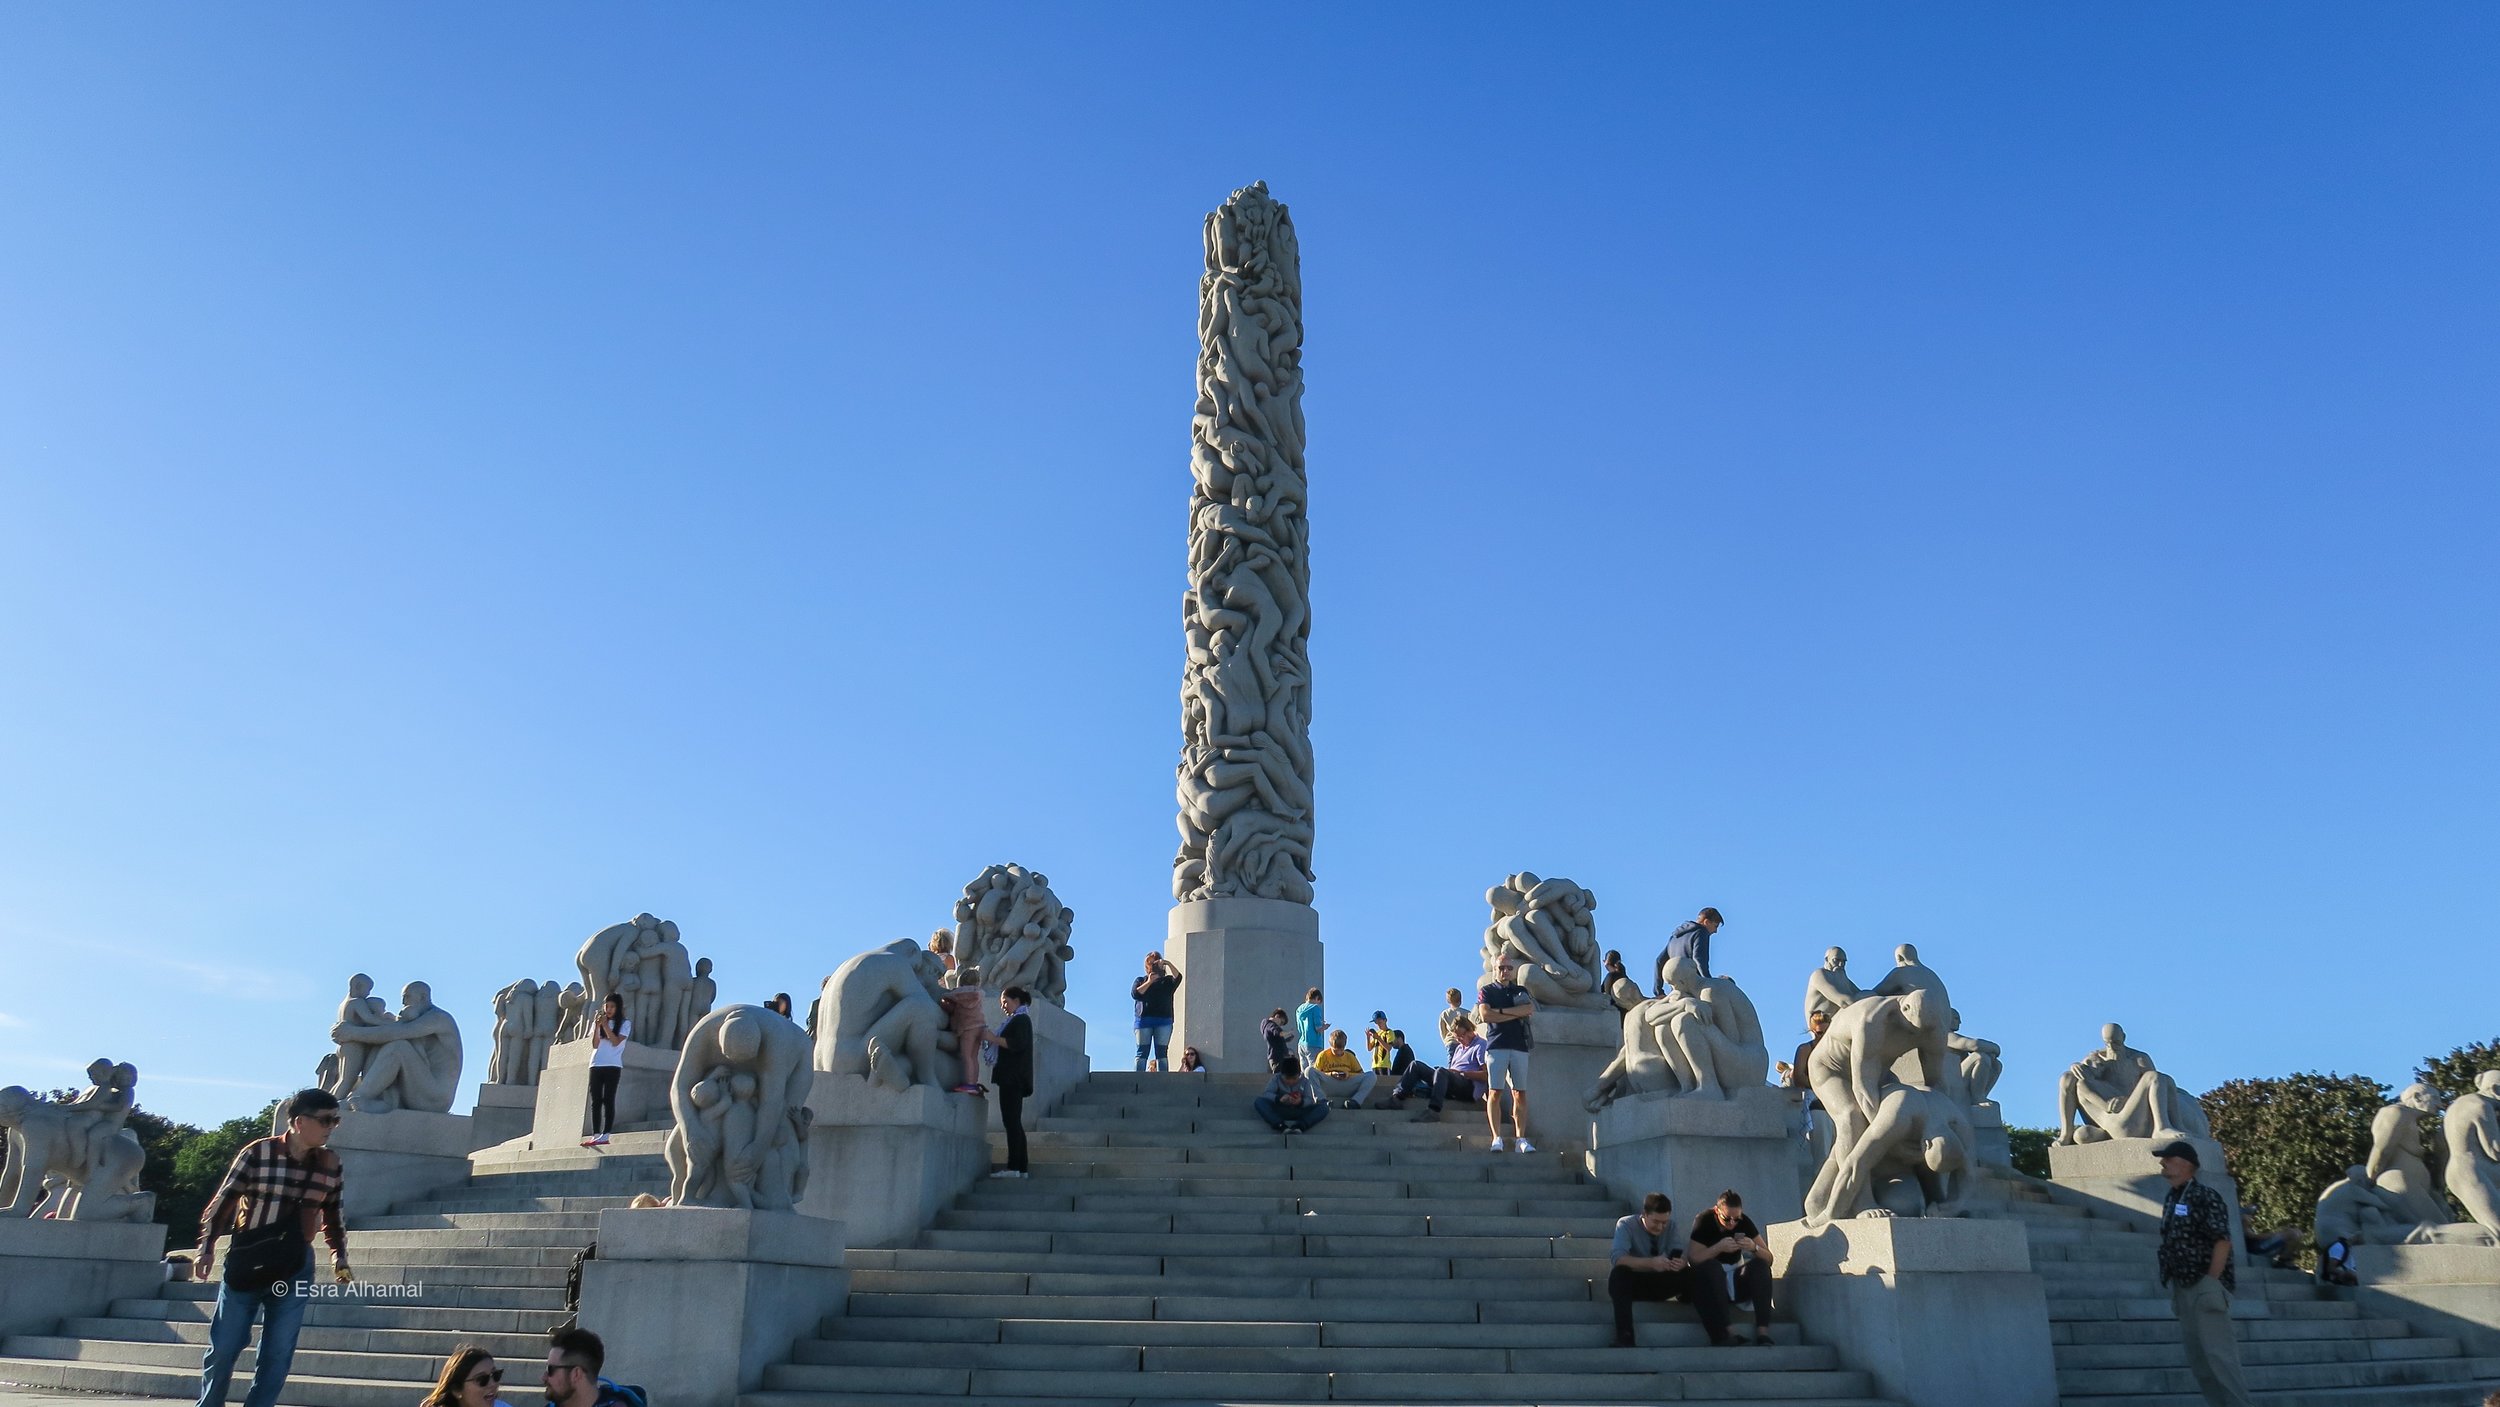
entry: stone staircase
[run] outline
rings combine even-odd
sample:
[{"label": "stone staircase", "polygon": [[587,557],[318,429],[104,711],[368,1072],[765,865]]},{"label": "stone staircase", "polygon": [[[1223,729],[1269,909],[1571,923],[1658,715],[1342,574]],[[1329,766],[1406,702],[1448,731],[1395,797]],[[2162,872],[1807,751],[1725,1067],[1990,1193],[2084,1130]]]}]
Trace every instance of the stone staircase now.
[{"label": "stone staircase", "polygon": [[849,1313],[830,1318],[741,1407],[833,1407],[922,1403],[1187,1404],[1352,1401],[1407,1403],[1779,1402],[1873,1407],[1867,1380],[1782,1324],[1778,1347],[1711,1348],[1686,1305],[1639,1305],[1639,1348],[1614,1350],[1603,1284],[1617,1203],[1560,1153],[1490,1154],[1480,1112],[1455,1106],[1436,1124],[1401,1111],[1334,1111],[1317,1131],[1289,1137],[1268,1132],[1248,1108],[1264,1077],[1096,1074],[1032,1134],[1032,1179],[978,1183],[907,1249],[853,1252]]},{"label": "stone staircase", "polygon": [[[609,1149],[543,1156],[529,1170],[481,1171],[462,1184],[349,1231],[349,1255],[365,1298],[317,1298],[308,1311],[283,1403],[310,1407],[414,1407],[455,1345],[474,1341],[492,1350],[511,1374],[503,1393],[517,1407],[536,1407],[547,1331],[563,1318],[563,1287],[572,1255],[593,1239],[598,1210],[626,1205],[636,1193],[667,1191],[658,1132],[619,1134]],[[0,1339],[0,1383],[185,1399],[196,1397],[215,1286],[171,1282],[154,1298],[118,1301],[101,1317],[66,1320],[55,1333]],[[231,1400],[240,1401],[248,1389],[256,1351],[246,1350],[232,1383]]]},{"label": "stone staircase", "polygon": [[[1992,1174],[1975,1199],[1985,1215],[2024,1223],[2035,1269],[2045,1280],[2062,1407],[2204,1407],[2185,1361],[2178,1325],[2155,1273],[2157,1237],[2141,1222],[2055,1201],[2047,1186],[2013,1174]],[[2419,1335],[2401,1322],[2365,1317],[2351,1302],[2321,1298],[2305,1273],[2243,1267],[2233,1312],[2250,1389],[2269,1407],[2475,1407],[2500,1376],[2500,1360],[2470,1357],[2454,1339]]]}]

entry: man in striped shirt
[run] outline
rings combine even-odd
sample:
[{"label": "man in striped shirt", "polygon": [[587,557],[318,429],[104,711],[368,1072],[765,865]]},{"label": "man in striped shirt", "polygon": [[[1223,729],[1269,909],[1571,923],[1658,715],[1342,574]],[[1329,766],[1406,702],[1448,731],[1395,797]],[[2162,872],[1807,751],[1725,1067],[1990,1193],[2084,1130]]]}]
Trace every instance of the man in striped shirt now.
[{"label": "man in striped shirt", "polygon": [[[262,1343],[245,1407],[273,1407],[287,1379],[311,1289],[313,1236],[317,1229],[329,1246],[333,1272],[339,1284],[351,1279],[340,1209],[343,1180],[339,1155],[325,1147],[341,1117],[337,1098],[320,1088],[306,1088],[285,1102],[286,1133],[247,1144],[238,1154],[204,1214],[192,1273],[203,1282],[216,1273],[216,1241],[231,1230],[236,1242],[235,1261],[244,1255],[243,1248],[275,1237],[289,1249],[301,1246],[300,1261],[266,1283],[236,1284],[237,1265],[231,1263],[216,1299],[198,1401],[199,1407],[223,1407],[235,1363],[249,1342],[255,1316],[263,1319]],[[267,1253],[255,1247],[255,1260]]]}]

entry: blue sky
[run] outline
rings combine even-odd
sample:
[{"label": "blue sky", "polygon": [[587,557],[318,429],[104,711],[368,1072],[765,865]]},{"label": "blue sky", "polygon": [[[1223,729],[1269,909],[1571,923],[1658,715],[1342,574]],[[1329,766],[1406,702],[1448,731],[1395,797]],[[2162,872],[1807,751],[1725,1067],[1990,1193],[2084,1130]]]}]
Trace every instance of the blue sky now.
[{"label": "blue sky", "polygon": [[539,6],[0,11],[0,1080],[57,1085],[97,1053],[138,1062],[146,1105],[199,1120],[243,1112],[308,1075],[347,973],[431,981],[483,1057],[493,987],[564,972],[584,935],[642,909],[677,919],[735,997],[808,990],[846,955],[932,926],[987,863],[1041,868],[1078,915],[1071,999],[1102,1063],[1126,1061],[1126,982],[1167,911],[1199,218],[1254,178],[1293,206],[1305,254],[1321,898],[1334,1012],[1428,1027],[1441,987],[1472,977],[1486,886],[1525,868],[1595,889],[1602,941],[1644,957],[1701,903],[1729,914],[1717,952],[1785,1041],[1818,951],[1841,942],[1869,982],[1907,939],[1950,981],[1969,1030],[2006,1045],[2008,1114],[2047,1123],[2057,1075],[2113,1017],[2188,1084],[2322,1067],[2399,1080],[2419,1056],[2492,1035],[2500,629],[2495,627],[2500,13],[2473,7],[1679,7],[1221,12],[1178,7]]}]

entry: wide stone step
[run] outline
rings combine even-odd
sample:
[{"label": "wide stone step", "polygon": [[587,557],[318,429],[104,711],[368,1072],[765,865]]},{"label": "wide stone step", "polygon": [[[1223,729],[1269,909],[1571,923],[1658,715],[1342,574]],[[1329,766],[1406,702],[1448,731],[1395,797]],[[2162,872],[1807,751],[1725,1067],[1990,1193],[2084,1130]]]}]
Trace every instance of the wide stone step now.
[{"label": "wide stone step", "polygon": [[[2444,1358],[2346,1363],[2314,1363],[2285,1366],[2245,1364],[2245,1379],[2252,1393],[2269,1394],[2301,1390],[2383,1389],[2413,1385],[2472,1385],[2478,1380],[2473,1358]],[[2156,1397],[2184,1395],[2201,1400],[2193,1375],[2183,1364],[2175,1368],[2143,1369],[2059,1370],[2057,1375],[2062,1402],[2076,1397]]]},{"label": "wide stone step", "polygon": [[458,1193],[424,1198],[395,1208],[394,1216],[470,1215],[475,1214],[524,1215],[548,1212],[595,1214],[600,1211],[630,1206],[632,1196],[612,1195],[566,1196],[523,1196],[494,1193]]},{"label": "wide stone step", "polygon": [[1219,1280],[1227,1276],[1251,1278],[1367,1279],[1376,1286],[1385,1281],[1426,1283],[1454,1279],[1602,1278],[1607,1266],[1593,1254],[1562,1258],[1544,1254],[1503,1258],[1323,1254],[1167,1256],[1027,1253],[1005,1256],[993,1251],[906,1248],[851,1251],[845,1260],[854,1273],[871,1270],[909,1273],[996,1273],[1002,1264],[1014,1267],[1008,1273],[1045,1277],[1065,1273]]},{"label": "wide stone step", "polygon": [[[326,1293],[315,1301],[309,1312],[319,1313],[326,1308],[352,1309],[424,1307],[474,1309],[561,1309],[563,1276],[559,1275],[552,1286],[472,1284],[420,1271],[406,1279],[398,1267],[382,1267],[370,1272],[357,1268],[363,1290],[334,1295]],[[195,1309],[203,1317],[212,1309],[216,1286],[173,1281],[158,1292],[168,1306],[168,1317],[189,1317],[188,1311],[178,1315],[170,1311]]]},{"label": "wide stone step", "polygon": [[1353,1258],[1466,1257],[1488,1259],[1540,1258],[1573,1260],[1604,1259],[1611,1248],[1610,1229],[1607,1237],[1433,1236],[1420,1231],[1391,1236],[1344,1234],[1227,1234],[1156,1232],[961,1230],[936,1229],[922,1233],[915,1249],[983,1253],[987,1264],[996,1264],[1001,1257],[1057,1254],[1158,1256],[1166,1260],[1217,1257],[1312,1257]]},{"label": "wide stone step", "polygon": [[[309,1306],[305,1321],[308,1326],[403,1328],[455,1334],[505,1332],[545,1332],[558,1318],[536,1308],[443,1305],[438,1303],[388,1304],[323,1300]],[[116,1301],[109,1307],[112,1321],[147,1320],[177,1324],[208,1324],[213,1307],[210,1301],[175,1301],[153,1299]]]},{"label": "wide stone step", "polygon": [[[2470,1384],[2429,1384],[2425,1385],[2267,1390],[2262,1399],[2263,1407],[2480,1407],[2482,1389]],[[2142,1395],[2062,1395],[2059,1407],[2206,1407],[2206,1399],[2199,1392]]]},{"label": "wide stone step", "polygon": [[[930,1234],[997,1233],[1042,1233],[1061,1238],[1092,1234],[1221,1237],[1324,1236],[1351,1237],[1513,1237],[1589,1239],[1610,1242],[1617,1216],[1607,1214],[1549,1217],[1436,1215],[1420,1211],[1409,1214],[1345,1214],[1307,1215],[1297,1212],[1231,1213],[1161,1212],[1149,1213],[949,1209],[940,1213]],[[933,1244],[964,1244],[951,1239]]]},{"label": "wide stone step", "polygon": [[566,1256],[595,1240],[595,1218],[577,1218],[590,1224],[532,1224],[526,1220],[506,1226],[362,1227],[348,1231],[350,1251],[371,1247],[390,1250],[465,1247],[500,1250],[561,1250]]},{"label": "wide stone step", "polygon": [[[176,1342],[104,1341],[64,1337],[17,1336],[0,1343],[0,1356],[28,1360],[56,1360],[166,1368],[189,1368],[197,1378],[204,1350],[198,1345]],[[441,1356],[329,1350],[300,1345],[294,1361],[294,1371],[322,1376],[416,1384],[421,1392],[442,1366]],[[238,1365],[237,1376],[248,1381],[255,1365],[256,1349],[246,1349]]]},{"label": "wide stone step", "polygon": [[[546,1318],[532,1315],[527,1327],[508,1331],[493,1331],[447,1325],[431,1328],[389,1328],[325,1324],[308,1320],[298,1339],[302,1347],[354,1352],[439,1354],[448,1335],[458,1333],[458,1342],[478,1344],[502,1358],[533,1361],[544,1356]],[[182,1343],[202,1350],[210,1339],[207,1322],[106,1318],[82,1318],[65,1321],[57,1331],[63,1337],[148,1343]]]},{"label": "wide stone step", "polygon": [[[1026,1396],[1003,1397],[984,1395],[929,1395],[870,1391],[857,1393],[833,1392],[759,1392],[740,1395],[737,1407],[888,1407],[892,1404],[944,1404],[948,1407],[1031,1407],[1038,1399]],[[1781,1407],[1902,1407],[1891,1400],[1866,1397],[1699,1398],[1688,1395],[1674,1400],[1682,1407],[1748,1407],[1767,1400],[1777,1400]],[[1241,1407],[1209,1401],[1142,1399],[1120,1395],[1108,1397],[1059,1397],[1047,1399],[1048,1407]],[[1476,1407],[1480,1404],[1517,1402],[1518,1398],[1474,1396],[1411,1402],[1407,1407]],[[1543,1398],[1538,1407],[1612,1407],[1612,1403],[1583,1398]]]},{"label": "wide stone step", "polygon": [[[2267,1319],[2235,1319],[2234,1332],[2243,1342],[2265,1340],[2312,1340],[2327,1342],[2364,1338],[2408,1338],[2411,1328],[2396,1321],[2362,1318],[2335,1320]],[[2087,1345],[2163,1343],[2178,1345],[2183,1339],[2174,1317],[2165,1316],[2157,1319],[2074,1322],[2062,1321],[2051,1324],[2052,1345]]]},{"label": "wide stone step", "polygon": [[[1290,1195],[1197,1196],[1183,1203],[1167,1198],[1142,1204],[1174,1208],[1173,1214],[1270,1214],[1291,1213],[1371,1215],[1590,1217],[1616,1211],[1618,1204],[1601,1189],[1529,1189],[1526,1195],[1509,1196],[1499,1184],[1480,1184],[1475,1191],[1494,1195],[1438,1196],[1428,1198],[1346,1197],[1308,1190],[1319,1185],[1307,1183]],[[958,1209],[1033,1212],[1082,1211],[1138,1211],[1141,1205],[1133,1196],[1099,1190],[1092,1183],[986,1180],[958,1199]]]},{"label": "wide stone step", "polygon": [[[1460,1349],[1482,1347],[1491,1336],[1482,1324],[1441,1319],[1291,1321],[1192,1319],[907,1318],[832,1316],[819,1331],[824,1341],[857,1340],[877,1342],[1201,1346],[1256,1348],[1339,1346]],[[1501,1323],[1498,1334],[1500,1346],[1517,1349],[1608,1350],[1613,1332],[1607,1314],[1578,1310],[1567,1323]],[[1643,1348],[1707,1348],[1706,1335],[1687,1306],[1644,1303],[1635,1306],[1636,1337]]]},{"label": "wide stone step", "polygon": [[585,1243],[594,1237],[598,1213],[533,1211],[517,1213],[470,1212],[397,1214],[360,1219],[357,1230],[365,1232],[431,1230],[485,1231],[528,1230],[549,1235],[570,1234],[583,1236]]},{"label": "wide stone step", "polygon": [[[2462,1347],[2452,1338],[2419,1337],[2258,1339],[2242,1336],[2240,1348],[2243,1364],[2276,1366],[2334,1362],[2386,1362],[2463,1356]],[[2055,1346],[2056,1364],[2062,1370],[2097,1370],[2183,1367],[2182,1347],[2176,1338],[2169,1342],[2093,1345],[2072,1344]]]},{"label": "wide stone step", "polygon": [[[187,1367],[98,1363],[63,1360],[0,1358],[0,1381],[36,1388],[50,1388],[124,1396],[194,1400],[198,1394],[200,1371],[196,1354]],[[407,1407],[422,1391],[403,1380],[330,1378],[306,1370],[299,1354],[298,1365],[277,1397],[282,1407]],[[537,1384],[517,1385],[507,1381],[502,1395],[515,1407],[537,1407],[544,1399]],[[249,1377],[238,1373],[229,1401],[240,1402],[248,1389]]]},{"label": "wide stone step", "polygon": [[1447,1180],[1578,1181],[1578,1169],[1556,1156],[1495,1154],[1452,1148],[1399,1148],[1377,1139],[1378,1147],[1326,1147],[1300,1139],[1276,1151],[1231,1147],[1200,1148],[1165,1146],[1114,1149],[1058,1146],[1037,1139],[1029,1147],[1029,1169],[1037,1176],[1264,1176],[1285,1168],[1299,1175],[1374,1177],[1389,1171]]},{"label": "wide stone step", "polygon": [[[952,1343],[941,1356],[950,1366],[1051,1371],[1130,1372],[1271,1372],[1281,1360],[1301,1372],[1524,1373],[1726,1372],[1729,1355],[1706,1345],[1623,1353],[1583,1347],[1533,1348],[1502,1345],[1308,1345],[1284,1355],[1271,1345],[1075,1343]],[[792,1360],[801,1364],[875,1369],[924,1366],[933,1357],[927,1343],[821,1339],[800,1342]],[[1836,1353],[1826,1348],[1779,1346],[1745,1354],[1740,1364],[1747,1370],[1828,1371],[1839,1367]]]},{"label": "wide stone step", "polygon": [[[885,1293],[943,1295],[1191,1296],[1212,1295],[1285,1300],[1309,1299],[1339,1301],[1383,1294],[1380,1278],[1314,1276],[1298,1261],[1290,1273],[1255,1275],[1236,1271],[1201,1274],[905,1270],[863,1269],[852,1272],[854,1290]],[[1590,1300],[1590,1280],[1571,1273],[1571,1268],[1557,1262],[1521,1262],[1553,1267],[1553,1273],[1537,1276],[1484,1275],[1397,1281],[1396,1292],[1405,1301],[1476,1300],[1503,1297],[1519,1300]]]},{"label": "wide stone step", "polygon": [[[1649,1402],[1702,1399],[1750,1401],[1807,1397],[1862,1398],[1868,1389],[1864,1375],[1846,1371],[1728,1370],[1699,1372],[1517,1373],[1491,1377],[1474,1373],[1253,1371],[1213,1372],[1147,1371],[1117,1372],[1032,1371],[952,1366],[879,1369],[878,1397],[889,1400],[910,1395],[1028,1398],[1107,1398],[1185,1402],[1315,1402],[1319,1401],[1432,1402]],[[765,1371],[764,1392],[743,1400],[754,1401],[794,1393],[837,1393],[862,1387],[857,1375],[840,1367],[783,1363]],[[1774,1354],[1777,1350],[1721,1350],[1722,1358]]]}]

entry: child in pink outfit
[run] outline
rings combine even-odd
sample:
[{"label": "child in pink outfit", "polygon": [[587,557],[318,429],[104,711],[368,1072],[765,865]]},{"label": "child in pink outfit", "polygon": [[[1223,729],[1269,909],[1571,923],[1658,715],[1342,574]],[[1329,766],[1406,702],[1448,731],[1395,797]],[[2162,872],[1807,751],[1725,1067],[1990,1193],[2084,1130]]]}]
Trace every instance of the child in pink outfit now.
[{"label": "child in pink outfit", "polygon": [[978,985],[951,989],[941,998],[962,1064],[962,1080],[953,1088],[953,1092],[973,1094],[985,1093],[985,1087],[980,1081],[980,1055],[984,1044],[996,1041],[984,1018],[984,995]]}]

